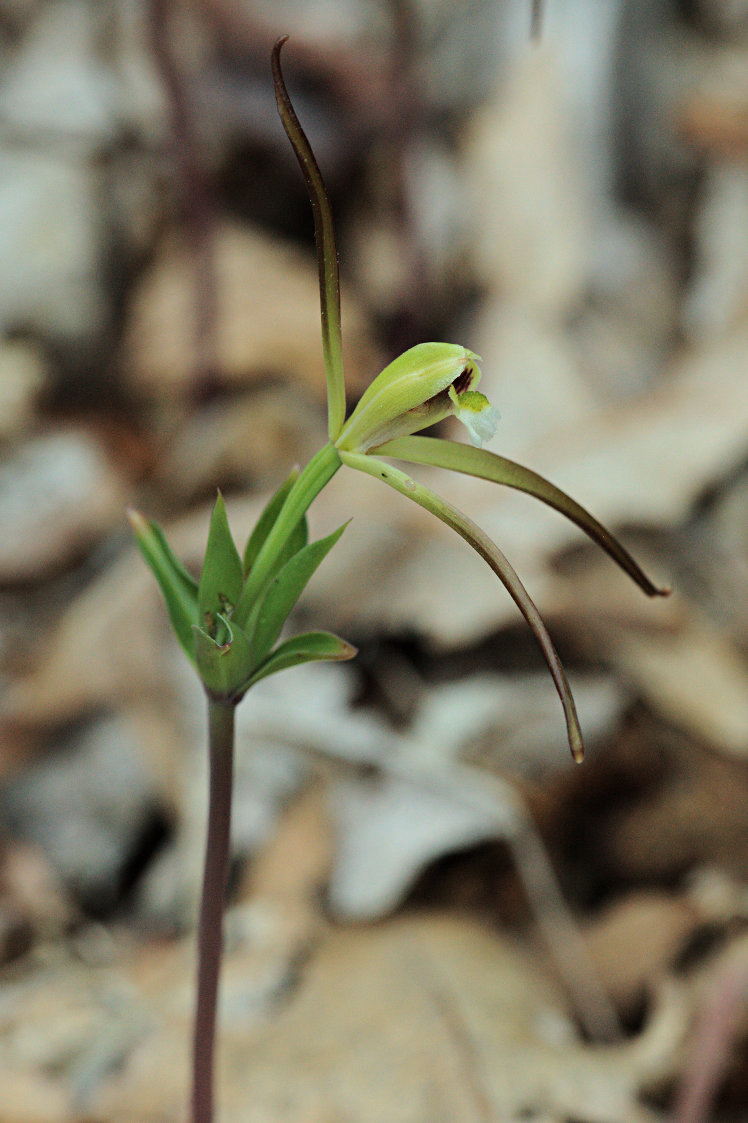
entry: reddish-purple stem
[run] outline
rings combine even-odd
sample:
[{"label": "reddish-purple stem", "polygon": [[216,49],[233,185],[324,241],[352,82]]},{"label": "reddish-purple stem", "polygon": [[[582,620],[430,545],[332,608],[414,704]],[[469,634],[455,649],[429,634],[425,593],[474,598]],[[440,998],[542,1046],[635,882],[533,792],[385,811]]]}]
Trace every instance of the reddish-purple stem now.
[{"label": "reddish-purple stem", "polygon": [[209,705],[209,804],[203,880],[198,933],[197,993],[193,1043],[193,1076],[190,1123],[212,1123],[213,1115],[214,1051],[217,1003],[223,941],[223,917],[229,862],[229,854],[234,744],[234,704],[210,700]]},{"label": "reddish-purple stem", "polygon": [[736,1032],[739,1009],[748,996],[748,969],[745,963],[731,964],[717,981],[709,1000],[697,1023],[693,1037],[690,1060],[672,1114],[671,1123],[707,1123],[728,1060],[730,1047]]}]

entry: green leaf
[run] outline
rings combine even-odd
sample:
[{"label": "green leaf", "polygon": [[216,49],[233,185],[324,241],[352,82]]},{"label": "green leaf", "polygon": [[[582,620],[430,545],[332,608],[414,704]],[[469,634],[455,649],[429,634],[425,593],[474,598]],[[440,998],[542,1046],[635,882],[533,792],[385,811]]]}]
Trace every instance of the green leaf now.
[{"label": "green leaf", "polygon": [[271,649],[281,631],[283,625],[306,585],[322,561],[338,540],[348,524],[346,523],[329,535],[306,546],[290,558],[270,584],[254,615],[254,624],[249,629],[257,660],[261,661]]},{"label": "green leaf", "polygon": [[176,637],[189,659],[195,663],[194,639],[192,629],[198,618],[197,583],[171,549],[160,526],[155,522],[146,520],[139,512],[130,509],[128,515],[137,543],[144,558],[159,584]]},{"label": "green leaf", "polygon": [[198,603],[199,621],[202,626],[208,616],[214,619],[220,614],[229,614],[240,598],[244,577],[242,563],[229,529],[223,497],[219,492],[212,514],[203,568],[198,589]]},{"label": "green leaf", "polygon": [[327,632],[319,631],[295,636],[278,646],[256,670],[245,685],[247,689],[261,679],[282,670],[312,661],[343,661],[351,659],[357,654],[357,649],[339,637]]},{"label": "green leaf", "polygon": [[562,665],[538,610],[511,564],[492,540],[471,519],[445,500],[409,477],[404,472],[368,455],[340,452],[344,464],[380,479],[394,489],[431,512],[453,529],[483,558],[500,579],[529,625],[538,642],[562,703],[566,721],[568,740],[574,761],[581,762],[584,754],[583,743],[575,705]]},{"label": "green leaf", "polygon": [[298,530],[299,523],[303,521],[310,504],[337,471],[341,463],[337,450],[330,444],[326,444],[310,461],[293,484],[255,559],[244,584],[241,597],[232,617],[244,628],[273,577],[277,574],[279,566],[302,544],[301,534],[306,535],[306,529]]},{"label": "green leaf", "polygon": [[299,477],[299,471],[295,468],[281,485],[268,502],[259,517],[250,535],[245,548],[243,562],[245,575],[249,573],[293,485]]},{"label": "green leaf", "polygon": [[308,523],[305,514],[292,532],[285,546],[278,555],[275,566],[275,575],[286,565],[289,560],[306,546],[308,542]]},{"label": "green leaf", "polygon": [[669,595],[669,587],[658,587],[649,579],[632,556],[605,526],[567,494],[535,472],[488,450],[471,447],[457,442],[421,436],[410,436],[389,441],[376,449],[377,454],[421,464],[445,468],[508,486],[533,496],[564,515],[581,529],[623,569],[648,596]]},{"label": "green leaf", "polygon": [[[255,562],[280,515],[290,491],[299,477],[299,470],[295,468],[269,501],[263,510],[248,540],[244,554],[244,574],[249,575]],[[308,539],[308,523],[304,514],[291,532],[288,539],[275,559],[271,576],[278,572],[294,554],[307,545]]]},{"label": "green leaf", "polygon": [[218,631],[225,641],[220,643],[196,624],[193,628],[197,668],[204,685],[214,698],[237,699],[244,693],[243,685],[251,674],[254,666],[254,659],[251,642],[243,631],[220,614],[217,618]]},{"label": "green leaf", "polygon": [[275,43],[272,53],[272,70],[278,111],[304,177],[312,206],[318,262],[323,353],[327,379],[328,425],[330,441],[334,441],[339,435],[345,416],[345,390],[342,351],[340,305],[339,268],[332,213],[326,189],[312,149],[293,108],[281,71],[280,51],[289,36],[283,36]]}]

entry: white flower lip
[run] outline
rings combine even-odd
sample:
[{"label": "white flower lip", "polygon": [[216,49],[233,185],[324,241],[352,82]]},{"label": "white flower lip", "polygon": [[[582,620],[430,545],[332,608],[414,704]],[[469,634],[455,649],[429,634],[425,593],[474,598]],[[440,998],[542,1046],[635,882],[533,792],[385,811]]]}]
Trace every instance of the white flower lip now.
[{"label": "white flower lip", "polygon": [[483,394],[473,391],[467,391],[461,395],[457,394],[453,387],[449,388],[449,396],[454,406],[454,415],[466,427],[472,444],[479,448],[494,437],[497,431],[500,416],[498,411]]}]

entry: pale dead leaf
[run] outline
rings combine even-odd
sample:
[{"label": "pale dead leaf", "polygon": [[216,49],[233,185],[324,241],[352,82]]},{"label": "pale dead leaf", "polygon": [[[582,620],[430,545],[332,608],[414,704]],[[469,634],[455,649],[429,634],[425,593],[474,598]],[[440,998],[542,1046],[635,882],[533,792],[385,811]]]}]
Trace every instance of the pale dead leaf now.
[{"label": "pale dead leaf", "polygon": [[678,727],[687,730],[699,740],[732,755],[745,759],[748,755],[748,666],[733,642],[706,618],[692,610],[684,615],[681,627],[673,632],[642,635],[636,632],[614,633],[610,636],[611,657],[650,705]]},{"label": "pale dead leaf", "polygon": [[[246,228],[224,222],[216,232],[213,249],[218,291],[217,358],[220,375],[235,382],[244,382],[270,372],[284,372],[324,398],[325,379],[321,345],[318,283],[314,260],[291,245]],[[173,238],[167,241],[151,270],[135,292],[125,344],[130,379],[141,388],[156,396],[172,395],[177,388],[186,386],[194,371],[194,261],[183,245]],[[342,300],[343,330],[350,388],[360,387],[372,378],[383,364],[378,361],[362,311],[352,294],[344,293]]]},{"label": "pale dead leaf", "polygon": [[13,583],[35,582],[58,572],[87,551],[117,523],[125,501],[125,485],[98,441],[85,430],[57,430],[41,435],[19,447],[0,463],[0,580],[6,588]]},{"label": "pale dead leaf", "polygon": [[442,791],[396,777],[337,781],[334,790],[334,812],[336,824],[335,859],[329,887],[330,903],[336,915],[351,920],[364,920],[386,915],[397,906],[424,867],[441,856],[492,839],[517,832],[517,817],[513,801],[502,806],[497,799],[495,808],[479,807],[455,797],[455,786],[446,781]]},{"label": "pale dead leaf", "polygon": [[[231,1020],[222,1034],[219,1095],[224,1123],[245,1123],[248,1110],[257,1123],[326,1123],[351,1119],[359,1123],[424,1123],[519,1119],[523,1112],[547,1112],[552,1119],[583,1118],[591,1123],[642,1123],[652,1117],[637,1104],[641,1086],[669,1071],[682,1030],[682,1017],[665,1008],[642,1038],[623,1046],[592,1050],[577,1041],[556,992],[531,957],[499,937],[465,921],[429,916],[368,931],[331,933],[314,956],[295,994],[264,1028]],[[160,1018],[161,1030],[134,1050],[123,1072],[114,1076],[97,1100],[98,1116],[108,1123],[127,1123],[147,1105],[147,1118],[175,1119],[173,1078],[165,1083],[161,1074],[164,1058],[174,1057],[174,1027]]]},{"label": "pale dead leaf", "polygon": [[591,190],[588,165],[581,162],[572,138],[571,115],[559,62],[546,49],[526,54],[509,75],[497,100],[475,114],[466,150],[463,172],[468,192],[468,214],[473,217],[475,267],[480,280],[551,316],[565,313],[578,302],[583,286],[590,237],[584,198]]},{"label": "pale dead leaf", "polygon": [[606,908],[588,924],[585,935],[588,952],[608,993],[619,1009],[633,1013],[649,988],[671,969],[676,957],[696,930],[700,920],[697,910],[683,897],[662,891],[644,890],[630,893]]}]

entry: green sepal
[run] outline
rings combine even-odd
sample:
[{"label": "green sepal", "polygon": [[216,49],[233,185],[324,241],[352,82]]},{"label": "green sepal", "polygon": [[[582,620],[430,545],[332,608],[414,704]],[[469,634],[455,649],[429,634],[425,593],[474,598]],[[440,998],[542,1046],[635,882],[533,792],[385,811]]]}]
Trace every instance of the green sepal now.
[{"label": "green sepal", "polygon": [[130,510],[128,516],[139,548],[160,587],[175,634],[186,655],[194,664],[196,660],[192,628],[198,618],[198,587],[197,583],[171,549],[160,526],[156,523],[145,519],[138,511]]},{"label": "green sepal", "polygon": [[244,577],[242,562],[230,532],[223,498],[219,491],[212,514],[204,562],[198,589],[198,620],[202,626],[210,618],[214,619],[220,614],[229,614],[238,601],[241,593]]},{"label": "green sepal", "polygon": [[257,660],[263,660],[277,639],[286,620],[308,582],[325,557],[339,539],[348,524],[345,523],[331,534],[304,547],[288,560],[269,585],[256,610],[252,615],[255,619],[248,627]]},{"label": "green sepal", "polygon": [[222,642],[218,641],[197,625],[193,625],[194,643],[197,668],[203,683],[213,697],[238,700],[245,691],[247,679],[251,674],[255,663],[251,642],[243,630],[219,614],[216,618],[217,631]]},{"label": "green sepal", "polygon": [[543,621],[535,605],[514,569],[498,547],[471,519],[440,496],[413,480],[400,470],[369,455],[340,452],[344,464],[380,479],[394,489],[432,513],[462,537],[488,564],[500,580],[524,617],[538,642],[560,698],[565,715],[569,745],[574,760],[581,763],[584,753],[582,737],[575,705],[563,667]]},{"label": "green sepal", "polygon": [[450,440],[411,435],[386,442],[375,450],[376,454],[455,471],[510,487],[531,495],[563,515],[576,525],[607,553],[648,596],[667,596],[670,592],[669,586],[657,586],[647,576],[629,552],[607,528],[571,497],[537,473],[491,451],[472,447]]},{"label": "green sepal", "polygon": [[354,658],[358,650],[346,641],[333,634],[321,631],[316,631],[292,637],[277,647],[254,672],[245,685],[245,690],[263,678],[282,670],[312,661],[344,661]]}]

